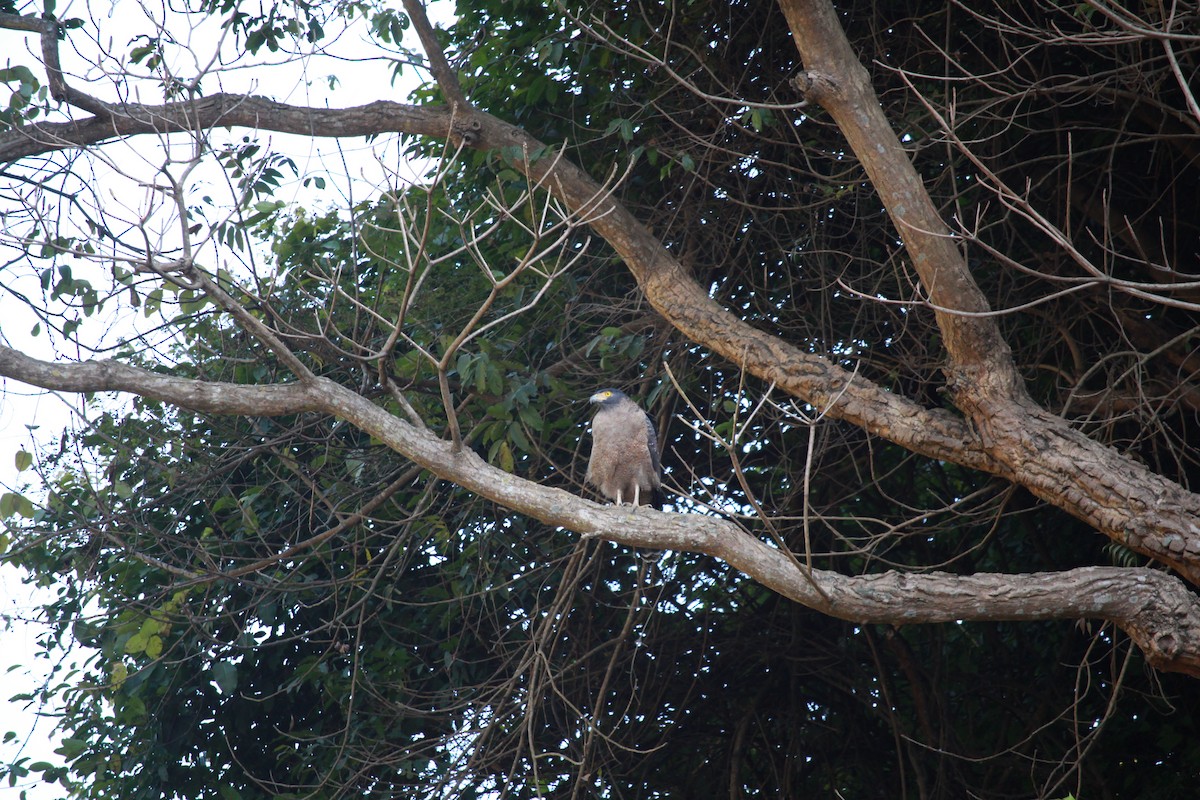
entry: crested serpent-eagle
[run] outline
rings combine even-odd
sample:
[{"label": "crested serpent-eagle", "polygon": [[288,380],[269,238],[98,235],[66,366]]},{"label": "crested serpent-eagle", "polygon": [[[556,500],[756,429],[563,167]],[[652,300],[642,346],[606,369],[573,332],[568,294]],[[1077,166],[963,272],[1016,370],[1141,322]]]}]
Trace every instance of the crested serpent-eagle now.
[{"label": "crested serpent-eagle", "polygon": [[615,501],[617,505],[630,500],[635,507],[640,504],[660,505],[661,471],[656,433],[651,419],[637,404],[621,391],[614,389],[604,389],[591,396],[588,401],[599,406],[592,423],[592,449],[585,480],[597,488],[602,495]]}]

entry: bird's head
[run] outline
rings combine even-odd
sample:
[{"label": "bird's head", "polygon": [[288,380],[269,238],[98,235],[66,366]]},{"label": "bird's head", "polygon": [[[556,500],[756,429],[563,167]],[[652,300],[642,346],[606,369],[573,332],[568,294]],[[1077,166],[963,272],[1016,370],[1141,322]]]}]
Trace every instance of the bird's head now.
[{"label": "bird's head", "polygon": [[589,398],[589,403],[602,405],[609,404],[613,404],[626,397],[624,393],[616,389],[609,388],[598,391]]}]

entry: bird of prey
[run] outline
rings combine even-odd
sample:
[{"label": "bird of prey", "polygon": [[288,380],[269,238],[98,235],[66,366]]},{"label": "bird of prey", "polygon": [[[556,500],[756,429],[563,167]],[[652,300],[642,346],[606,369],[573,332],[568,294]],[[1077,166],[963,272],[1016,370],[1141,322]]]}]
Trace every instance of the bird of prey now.
[{"label": "bird of prey", "polygon": [[656,433],[651,419],[638,405],[621,391],[614,389],[604,389],[591,396],[589,402],[599,407],[592,424],[593,443],[585,480],[596,487],[601,494],[621,505],[623,501],[631,499],[634,506],[653,503],[654,496],[661,487],[661,472]]}]

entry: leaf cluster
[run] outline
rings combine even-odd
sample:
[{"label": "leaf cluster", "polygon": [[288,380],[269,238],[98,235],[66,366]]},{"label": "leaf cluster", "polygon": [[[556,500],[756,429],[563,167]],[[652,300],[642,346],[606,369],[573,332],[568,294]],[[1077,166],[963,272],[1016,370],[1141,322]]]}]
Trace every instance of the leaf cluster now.
[{"label": "leaf cluster", "polygon": [[[82,797],[497,796],[693,797],[720,790],[749,796],[962,797],[1062,796],[1073,785],[1130,797],[1173,791],[1196,760],[1196,690],[1181,679],[1151,677],[1115,630],[1054,623],[889,628],[851,625],[802,609],[704,557],[639,553],[578,541],[424,474],[351,427],[332,418],[203,418],[140,400],[121,414],[98,406],[90,429],[64,437],[44,509],[6,494],[14,561],[62,592],[45,610],[55,629],[47,647],[78,641],[96,654],[43,695],[66,703],[61,727],[70,774],[38,769]],[[247,140],[222,154],[247,216],[221,233],[230,248],[265,237],[274,259],[236,298],[284,338],[308,367],[444,434],[456,419],[466,445],[512,474],[582,492],[584,398],[599,385],[619,385],[648,400],[680,511],[723,512],[817,566],[855,575],[892,569],[1027,573],[1130,558],[1020,491],[946,463],[928,461],[794,404],[664,328],[613,255],[573,229],[560,249],[581,259],[526,308],[545,284],[532,272],[492,292],[530,245],[532,224],[478,204],[488,191],[505,203],[532,190],[512,167],[523,152],[462,152],[428,181],[334,213],[289,210],[273,197],[291,163]],[[940,344],[931,311],[915,299],[902,244],[837,130],[788,84],[801,66],[777,8],[761,3],[546,4],[510,0],[462,4],[444,39],[471,102],[526,127],[596,175],[624,174],[615,192],[723,305],[757,326],[930,406],[941,406]],[[1193,136],[1176,132],[1169,109],[1181,99],[1135,44],[1092,49],[1086,39],[1036,40],[1044,25],[1005,29],[989,23],[990,5],[871,3],[842,9],[902,136],[947,218],[983,219],[968,243],[981,286],[999,308],[1017,359],[1039,399],[1070,414],[1086,389],[1157,387],[1177,402],[1162,416],[1088,405],[1080,421],[1191,486],[1194,412],[1185,402],[1192,312],[1090,290],[1045,299],[1071,271],[1029,218],[996,205],[987,170],[1027,190],[1041,206],[1084,215],[1079,244],[1127,278],[1143,270],[1110,216],[1157,224],[1183,263],[1195,254]],[[209,306],[189,306],[178,319],[177,373],[244,384],[285,380],[278,362]],[[258,14],[214,2],[250,51],[316,42],[335,6],[292,2]],[[1153,68],[1162,103],[1115,104],[1131,63]],[[970,113],[956,129],[980,158],[967,158],[929,112],[953,103]],[[1029,51],[1019,68],[986,82],[990,54],[1018,44]],[[381,41],[397,43],[407,21],[399,14],[368,9]],[[444,144],[412,140],[412,155],[441,155]],[[454,344],[469,325],[495,324],[485,335]],[[477,250],[447,257],[488,229]],[[431,85],[416,100],[439,101]]]}]

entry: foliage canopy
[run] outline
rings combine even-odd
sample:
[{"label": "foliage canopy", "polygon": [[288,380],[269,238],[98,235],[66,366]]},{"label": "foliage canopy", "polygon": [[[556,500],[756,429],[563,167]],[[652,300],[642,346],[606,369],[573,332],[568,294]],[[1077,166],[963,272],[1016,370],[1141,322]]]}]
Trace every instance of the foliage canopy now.
[{"label": "foliage canopy", "polygon": [[[0,72],[11,96],[0,114],[0,285],[37,315],[33,334],[65,354],[56,365],[27,357],[6,324],[0,376],[79,396],[79,421],[52,446],[15,456],[30,484],[3,495],[6,558],[58,594],[44,609],[46,651],[90,647],[36,695],[61,707],[62,765],[9,763],[13,783],[36,774],[81,798],[432,797],[1141,797],[1185,792],[1200,764],[1200,630],[1197,471],[1200,110],[1190,88],[1200,61],[1194,14],[1168,7],[1081,3],[578,2],[463,0],[437,29],[416,2],[199,2],[116,35],[100,10],[69,20],[17,0],[0,4],[0,36],[32,45]],[[587,445],[583,399],[602,384],[639,396],[657,423],[674,504],[667,514],[600,507],[579,498]],[[329,58],[378,88],[379,101],[347,109]],[[312,101],[296,106],[270,75],[300,62]],[[315,138],[335,142],[330,158],[305,160]],[[403,105],[390,99],[411,75],[423,80]],[[233,89],[250,66],[263,85]]]}]

